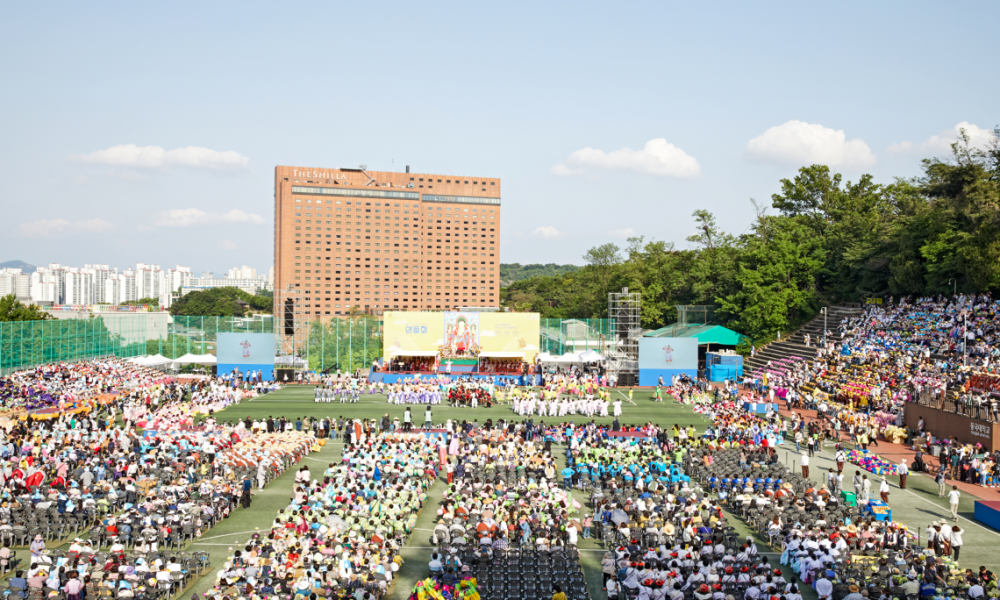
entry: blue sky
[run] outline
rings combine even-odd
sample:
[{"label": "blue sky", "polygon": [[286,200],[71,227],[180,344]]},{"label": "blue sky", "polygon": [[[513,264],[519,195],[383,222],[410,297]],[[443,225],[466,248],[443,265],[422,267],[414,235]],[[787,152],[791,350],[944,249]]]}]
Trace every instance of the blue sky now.
[{"label": "blue sky", "polygon": [[868,171],[880,182],[917,174],[920,157],[942,155],[958,124],[965,123],[982,140],[1000,121],[993,28],[1000,19],[998,2],[527,3],[146,3],[7,3],[0,57],[0,160],[7,228],[0,238],[0,261],[130,264],[148,262],[219,272],[244,263],[266,271],[273,257],[273,167],[278,164],[399,170],[503,178],[502,262],[577,263],[588,247],[634,234],[686,244],[693,209],[708,208],[732,234],[745,231],[753,214],[749,199],[767,200],[799,165],[828,162],[851,180]]}]

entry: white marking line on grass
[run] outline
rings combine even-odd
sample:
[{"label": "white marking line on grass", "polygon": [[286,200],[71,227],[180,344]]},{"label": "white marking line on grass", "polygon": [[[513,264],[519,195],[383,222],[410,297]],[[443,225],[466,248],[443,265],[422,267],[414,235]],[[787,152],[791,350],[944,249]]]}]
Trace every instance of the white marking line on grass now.
[{"label": "white marking line on grass", "polygon": [[[1000,536],[1000,534],[973,520],[968,519],[959,515],[959,518],[975,525],[986,531],[995,535]],[[940,506],[926,498],[918,495],[909,489],[906,489],[910,494],[934,506],[939,509],[944,510]],[[950,514],[943,517],[946,520],[950,518]]]},{"label": "white marking line on grass", "polygon": [[[975,521],[959,515],[959,518],[975,525],[986,531],[995,535],[1000,536],[1000,533],[997,532]],[[928,499],[921,496],[909,489],[905,489],[909,494],[925,502],[930,504],[940,510],[945,511],[942,507]],[[862,467],[849,462],[860,471],[865,471]],[[941,517],[947,520],[951,517],[950,512]],[[916,475],[929,478],[930,477],[922,473],[916,473]],[[898,489],[900,489],[897,484],[891,484]],[[828,454],[824,451],[820,451],[820,454]],[[794,453],[796,451],[792,450],[790,451]],[[826,459],[830,461],[834,459]],[[919,529],[919,526],[914,527]]]},{"label": "white marking line on grass", "polygon": [[258,530],[250,530],[252,531],[237,532],[226,534],[221,535],[209,536],[198,538],[199,540],[210,539],[218,539],[218,538],[244,534],[249,533],[254,533]]},{"label": "white marking line on grass", "polygon": [[621,395],[625,398],[628,402],[634,406],[638,406],[635,403],[635,402],[628,398],[629,397],[625,395],[619,390],[615,390]]},{"label": "white marking line on grass", "polygon": [[218,546],[228,546],[230,547],[243,545],[240,543],[229,544],[225,543],[196,543],[194,545]]}]

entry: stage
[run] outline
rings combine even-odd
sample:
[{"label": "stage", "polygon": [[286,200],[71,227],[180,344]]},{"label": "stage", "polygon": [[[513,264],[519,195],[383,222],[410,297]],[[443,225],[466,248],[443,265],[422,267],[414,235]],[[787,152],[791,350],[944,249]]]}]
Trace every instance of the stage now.
[{"label": "stage", "polygon": [[375,383],[380,382],[387,384],[395,384],[404,381],[412,383],[419,379],[428,382],[441,378],[446,378],[451,380],[466,379],[471,379],[499,385],[505,385],[513,382],[516,386],[535,385],[541,385],[541,375],[516,375],[470,372],[453,372],[449,374],[441,372],[371,372],[368,380]]}]

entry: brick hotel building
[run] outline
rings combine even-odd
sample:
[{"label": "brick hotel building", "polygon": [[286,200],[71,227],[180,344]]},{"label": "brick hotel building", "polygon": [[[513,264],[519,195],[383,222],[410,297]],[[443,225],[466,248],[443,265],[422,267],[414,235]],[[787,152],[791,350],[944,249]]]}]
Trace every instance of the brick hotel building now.
[{"label": "brick hotel building", "polygon": [[499,307],[499,275],[500,179],[491,178],[371,171],[360,169],[325,169],[281,166],[275,167],[275,294],[291,285],[301,298],[296,309],[304,319],[329,318],[346,314],[352,305],[373,313],[385,310],[446,310],[469,306]]}]

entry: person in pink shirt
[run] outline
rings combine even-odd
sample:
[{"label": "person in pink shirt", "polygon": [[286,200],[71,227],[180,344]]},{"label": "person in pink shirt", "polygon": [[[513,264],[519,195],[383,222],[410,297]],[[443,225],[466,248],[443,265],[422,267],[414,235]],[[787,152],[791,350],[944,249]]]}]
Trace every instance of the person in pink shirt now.
[{"label": "person in pink shirt", "polygon": [[63,587],[63,591],[66,595],[67,600],[80,600],[83,583],[77,578],[72,576]]}]

